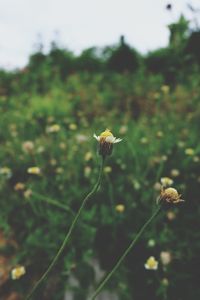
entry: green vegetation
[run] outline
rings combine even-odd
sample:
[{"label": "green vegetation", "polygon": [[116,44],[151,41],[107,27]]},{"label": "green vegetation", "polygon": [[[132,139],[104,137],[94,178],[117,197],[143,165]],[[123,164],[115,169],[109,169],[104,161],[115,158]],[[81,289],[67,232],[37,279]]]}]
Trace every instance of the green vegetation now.
[{"label": "green vegetation", "polygon": [[[73,290],[75,300],[87,300],[89,291],[94,290],[97,283],[93,261],[97,260],[103,270],[109,271],[155,208],[160,191],[160,178],[167,176],[173,179],[175,187],[185,200],[184,203],[162,212],[154,223],[147,229],[139,242],[107,284],[106,288],[117,293],[122,300],[170,299],[195,300],[200,298],[199,282],[200,220],[199,196],[200,176],[200,144],[199,140],[200,122],[200,85],[199,66],[194,56],[181,58],[179,54],[189,48],[187,41],[181,39],[182,48],[176,44],[150,54],[145,58],[132,51],[136,62],[135,71],[115,70],[107,68],[113,64],[112,56],[109,47],[99,57],[93,49],[87,50],[78,58],[68,51],[53,47],[49,55],[44,55],[41,51],[31,56],[28,67],[23,70],[12,72],[1,71],[0,108],[0,195],[0,229],[8,243],[0,243],[0,253],[9,259],[9,271],[18,264],[26,267],[26,274],[18,280],[7,279],[1,287],[0,297],[6,297],[14,291],[22,295],[22,300],[45,270],[58,250],[70,225],[84,198],[97,180],[100,159],[97,153],[96,144],[93,134],[99,134],[107,128],[111,129],[114,135],[124,139],[114,149],[113,154],[106,162],[103,179],[99,190],[88,202],[62,256],[42,287],[36,293],[33,299],[63,299],[65,290]],[[144,264],[151,255],[159,261],[158,270],[146,270]],[[150,69],[162,58],[167,69]],[[79,281],[79,286],[74,286],[68,281],[71,274]],[[167,264],[163,257],[163,252],[170,258]],[[164,58],[171,59],[169,64]],[[28,171],[32,167],[40,168]],[[120,210],[118,204],[123,205]]]}]

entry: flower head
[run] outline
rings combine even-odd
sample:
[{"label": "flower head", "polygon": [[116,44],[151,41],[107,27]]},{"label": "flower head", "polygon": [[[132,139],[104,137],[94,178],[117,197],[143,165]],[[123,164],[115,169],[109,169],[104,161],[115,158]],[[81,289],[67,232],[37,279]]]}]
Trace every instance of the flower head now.
[{"label": "flower head", "polygon": [[109,129],[107,129],[98,136],[96,136],[96,134],[93,135],[95,139],[99,142],[99,154],[105,157],[112,154],[113,144],[118,143],[122,141],[122,139],[114,137],[112,133]]},{"label": "flower head", "polygon": [[152,256],[148,258],[145,264],[146,265],[144,265],[147,270],[157,270],[158,268],[158,262],[155,258],[155,257]]},{"label": "flower head", "polygon": [[167,177],[162,177],[161,179],[161,183],[163,187],[167,187],[172,185],[173,184],[173,180],[171,178]]},{"label": "flower head", "polygon": [[2,175],[7,178],[9,179],[12,175],[12,172],[10,168],[5,166],[3,167],[1,167],[0,170],[0,175]]},{"label": "flower head", "polygon": [[164,189],[164,187],[161,191],[160,196],[158,200],[158,203],[171,204],[175,204],[185,201],[181,199],[181,195],[179,194],[178,193],[176,189],[171,187],[168,188]]},{"label": "flower head", "polygon": [[19,266],[17,267],[13,269],[12,268],[11,274],[11,278],[14,280],[18,279],[26,273],[25,267],[23,266]]},{"label": "flower head", "polygon": [[170,90],[170,87],[167,85],[163,85],[162,87],[161,85],[161,90],[163,93],[164,94],[168,94]]},{"label": "flower head", "polygon": [[24,194],[25,199],[29,199],[32,195],[32,190],[30,189],[28,189],[24,191],[23,196]]},{"label": "flower head", "polygon": [[34,149],[34,143],[31,141],[26,141],[24,142],[23,142],[22,146],[22,150],[26,153],[32,153]]},{"label": "flower head", "polygon": [[14,187],[14,190],[17,191],[23,191],[25,188],[25,184],[21,182],[17,182]]},{"label": "flower head", "polygon": [[171,176],[174,177],[178,177],[180,175],[180,171],[177,169],[172,169],[171,172]]},{"label": "flower head", "polygon": [[47,126],[46,132],[49,133],[55,133],[59,131],[60,131],[60,125],[58,124],[54,124],[52,125],[48,127]]},{"label": "flower head", "polygon": [[36,167],[32,167],[28,168],[27,172],[30,174],[39,175],[41,174],[41,172],[40,168],[35,166]]},{"label": "flower head", "polygon": [[69,125],[69,129],[72,130],[76,130],[77,129],[77,125],[74,123],[70,123]]},{"label": "flower head", "polygon": [[125,209],[125,206],[123,204],[119,204],[115,206],[115,210],[120,213],[123,213]]},{"label": "flower head", "polygon": [[167,265],[171,262],[172,258],[171,253],[167,251],[161,251],[160,255],[160,259],[163,265]]},{"label": "flower head", "polygon": [[185,154],[189,156],[193,156],[195,153],[194,149],[190,148],[186,148],[185,150]]}]

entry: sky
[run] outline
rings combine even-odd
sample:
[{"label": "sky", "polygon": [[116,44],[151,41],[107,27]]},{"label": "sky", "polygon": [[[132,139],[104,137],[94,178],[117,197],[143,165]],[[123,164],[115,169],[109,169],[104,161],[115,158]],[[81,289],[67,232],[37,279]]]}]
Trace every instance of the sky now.
[{"label": "sky", "polygon": [[[188,2],[196,8],[200,8],[200,0],[129,0],[0,0],[0,68],[4,68],[11,69],[25,66],[31,53],[36,50],[36,46],[41,41],[44,46],[44,51],[48,51],[51,41],[56,39],[60,46],[68,49],[78,54],[84,49],[94,46],[101,47],[108,45],[113,45],[118,42],[120,35],[124,35],[128,43],[142,53],[167,45],[169,36],[167,25],[176,21],[182,12],[190,21],[194,17],[191,12],[187,7]],[[171,3],[173,8],[171,12],[165,9],[167,3]]]}]

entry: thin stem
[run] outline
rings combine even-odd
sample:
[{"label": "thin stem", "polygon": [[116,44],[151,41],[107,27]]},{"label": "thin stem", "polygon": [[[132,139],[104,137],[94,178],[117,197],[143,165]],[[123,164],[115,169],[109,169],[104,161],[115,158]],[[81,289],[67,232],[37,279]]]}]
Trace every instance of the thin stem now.
[{"label": "thin stem", "polygon": [[94,300],[99,293],[110,278],[118,268],[122,262],[128,254],[135,244],[146,228],[158,214],[160,212],[161,206],[159,206],[152,215],[142,227],[137,234],[125,251],[123,254],[114,266],[111,271],[107,274],[103,280],[97,288],[94,293],[91,297],[90,300]]},{"label": "thin stem", "polygon": [[45,272],[42,276],[36,283],[32,290],[31,291],[25,299],[26,300],[31,299],[32,296],[35,291],[41,284],[46,278],[49,273],[52,269],[60,257],[64,250],[68,242],[72,232],[77,222],[82,211],[90,197],[96,192],[100,184],[103,171],[103,170],[105,159],[102,159],[102,161],[100,169],[98,178],[96,183],[92,189],[84,199],[68,231],[64,239],[62,244],[54,258],[49,266]]},{"label": "thin stem", "polygon": [[68,212],[73,215],[75,215],[75,213],[69,208],[71,207],[66,206],[66,205],[59,202],[58,201],[48,197],[42,195],[37,193],[34,191],[32,191],[32,194],[39,198],[40,198],[40,200],[45,202],[49,204],[51,204]]}]

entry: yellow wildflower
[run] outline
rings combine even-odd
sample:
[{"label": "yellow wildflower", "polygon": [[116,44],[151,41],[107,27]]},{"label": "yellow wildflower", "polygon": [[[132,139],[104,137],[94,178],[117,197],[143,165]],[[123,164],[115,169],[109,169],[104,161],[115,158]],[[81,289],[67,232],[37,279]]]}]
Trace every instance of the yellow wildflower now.
[{"label": "yellow wildflower", "polygon": [[18,279],[23,276],[26,272],[25,267],[23,266],[19,266],[17,267],[13,269],[12,268],[11,274],[11,278],[14,280]]},{"label": "yellow wildflower", "polygon": [[161,85],[161,90],[163,93],[164,94],[168,94],[170,90],[170,87],[167,85],[163,85],[162,87]]},{"label": "yellow wildflower", "polygon": [[104,167],[104,172],[106,173],[110,173],[112,170],[113,169],[109,166],[105,166],[107,167]]},{"label": "yellow wildflower", "polygon": [[176,177],[180,175],[180,171],[177,169],[172,169],[171,172],[170,172],[172,177]]},{"label": "yellow wildflower", "polygon": [[0,170],[0,175],[2,175],[8,178],[10,178],[12,176],[12,172],[10,168],[5,166],[6,167],[1,167]]},{"label": "yellow wildflower", "polygon": [[155,257],[152,256],[148,258],[145,264],[146,265],[144,265],[147,270],[157,270],[158,268],[158,262],[155,258]]},{"label": "yellow wildflower", "polygon": [[40,168],[35,166],[36,167],[32,167],[28,168],[27,172],[30,174],[39,175],[41,174],[41,169]]},{"label": "yellow wildflower", "polygon": [[186,148],[185,150],[185,154],[189,156],[193,156],[195,152],[194,149],[190,148]]},{"label": "yellow wildflower", "polygon": [[72,130],[76,130],[77,129],[77,125],[74,123],[70,123],[69,125],[69,129]]},{"label": "yellow wildflower", "polygon": [[125,209],[125,206],[123,204],[119,204],[115,206],[115,210],[120,213],[123,213]]},{"label": "yellow wildflower", "polygon": [[60,131],[60,125],[56,124],[54,124],[52,125],[48,127],[47,126],[46,132],[49,133],[55,133],[59,131]]}]

